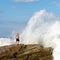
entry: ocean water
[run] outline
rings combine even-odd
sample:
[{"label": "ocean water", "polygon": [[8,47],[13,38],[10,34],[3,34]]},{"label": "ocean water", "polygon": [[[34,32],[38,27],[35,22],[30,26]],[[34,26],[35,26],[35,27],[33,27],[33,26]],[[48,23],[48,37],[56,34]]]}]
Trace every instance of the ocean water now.
[{"label": "ocean water", "polygon": [[[20,37],[20,43],[27,44],[41,44],[45,47],[51,47],[55,50],[53,50],[53,54],[54,60],[60,60],[60,19],[59,21],[58,17],[56,17],[53,13],[49,13],[45,10],[41,10],[37,12],[32,16],[27,24],[27,25],[20,35],[21,39]],[[0,38],[0,46],[11,45],[12,44],[16,44],[14,36],[13,39],[9,38]]]}]

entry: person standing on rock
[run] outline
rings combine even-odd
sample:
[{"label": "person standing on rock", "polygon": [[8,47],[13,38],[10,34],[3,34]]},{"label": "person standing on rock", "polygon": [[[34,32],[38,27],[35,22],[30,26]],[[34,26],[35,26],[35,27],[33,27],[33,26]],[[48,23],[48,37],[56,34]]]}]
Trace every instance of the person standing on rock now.
[{"label": "person standing on rock", "polygon": [[16,42],[18,45],[20,40],[19,39],[19,34],[17,33],[15,37],[16,38]]}]

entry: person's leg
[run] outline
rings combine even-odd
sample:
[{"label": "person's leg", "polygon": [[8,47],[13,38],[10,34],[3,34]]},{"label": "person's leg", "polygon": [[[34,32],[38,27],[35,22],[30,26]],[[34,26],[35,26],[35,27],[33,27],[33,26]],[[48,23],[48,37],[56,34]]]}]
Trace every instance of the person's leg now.
[{"label": "person's leg", "polygon": [[19,38],[18,40],[18,45],[19,43]]},{"label": "person's leg", "polygon": [[19,39],[16,39],[16,44],[19,44]]},{"label": "person's leg", "polygon": [[16,40],[16,45],[17,43],[17,38]]}]

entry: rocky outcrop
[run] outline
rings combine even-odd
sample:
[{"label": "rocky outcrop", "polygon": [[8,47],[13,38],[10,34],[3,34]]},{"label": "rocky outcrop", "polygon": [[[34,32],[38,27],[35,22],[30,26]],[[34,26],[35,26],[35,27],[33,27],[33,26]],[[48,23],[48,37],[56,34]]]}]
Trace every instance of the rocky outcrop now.
[{"label": "rocky outcrop", "polygon": [[17,45],[12,45],[8,46],[0,47],[0,60],[53,60],[52,52],[53,50],[51,47],[45,48],[42,46],[38,44],[28,45],[19,44]]}]

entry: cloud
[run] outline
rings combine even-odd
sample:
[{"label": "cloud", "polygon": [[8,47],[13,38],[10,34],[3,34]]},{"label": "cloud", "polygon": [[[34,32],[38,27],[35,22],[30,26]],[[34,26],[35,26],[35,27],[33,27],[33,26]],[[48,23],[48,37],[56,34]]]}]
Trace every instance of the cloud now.
[{"label": "cloud", "polygon": [[12,0],[15,2],[35,2],[39,0],[37,0]]}]

